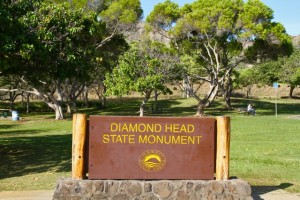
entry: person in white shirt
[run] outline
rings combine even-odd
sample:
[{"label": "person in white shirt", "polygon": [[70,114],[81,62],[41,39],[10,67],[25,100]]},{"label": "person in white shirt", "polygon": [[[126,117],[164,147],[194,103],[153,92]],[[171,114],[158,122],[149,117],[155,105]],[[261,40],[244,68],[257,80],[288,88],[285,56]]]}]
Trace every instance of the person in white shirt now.
[{"label": "person in white shirt", "polygon": [[251,102],[247,107],[247,111],[249,114],[256,115],[255,108],[254,110],[253,106]]}]

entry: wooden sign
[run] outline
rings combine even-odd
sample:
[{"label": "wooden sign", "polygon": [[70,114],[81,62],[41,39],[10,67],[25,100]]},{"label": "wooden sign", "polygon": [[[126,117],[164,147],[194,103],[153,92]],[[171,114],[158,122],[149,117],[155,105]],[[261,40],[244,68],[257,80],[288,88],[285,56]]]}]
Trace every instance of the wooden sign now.
[{"label": "wooden sign", "polygon": [[181,118],[159,117],[136,117],[90,116],[89,141],[89,166],[88,175],[89,179],[207,179],[214,179],[215,153],[216,131],[216,120],[213,118]]}]

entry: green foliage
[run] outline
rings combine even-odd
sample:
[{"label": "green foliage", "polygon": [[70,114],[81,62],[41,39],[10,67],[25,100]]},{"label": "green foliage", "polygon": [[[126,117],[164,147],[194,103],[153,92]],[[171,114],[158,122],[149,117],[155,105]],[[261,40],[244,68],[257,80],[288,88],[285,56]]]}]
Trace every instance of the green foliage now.
[{"label": "green foliage", "polygon": [[[170,40],[172,45],[177,48],[179,54],[184,58],[184,54],[192,55],[193,63],[197,63],[198,70],[194,70],[196,65],[185,65],[185,77],[193,77],[193,81],[207,81],[210,85],[210,89],[203,99],[192,90],[192,94],[199,102],[197,114],[203,114],[203,108],[209,106],[214,99],[218,91],[216,90],[222,90],[226,102],[226,106],[230,108],[230,99],[232,84],[233,72],[236,67],[242,63],[252,63],[263,62],[269,59],[276,59],[281,56],[288,55],[292,52],[291,39],[286,33],[284,28],[280,23],[272,22],[273,16],[273,11],[259,0],[250,0],[246,2],[242,0],[197,0],[190,4],[186,5],[180,9],[168,1],[162,4],[158,4],[154,9],[147,21],[154,32],[159,33]],[[167,12],[169,7],[173,9],[175,14],[171,14]],[[177,15],[178,10],[182,11]]]},{"label": "green foliage", "polygon": [[220,0],[215,1],[211,0],[206,1],[198,0],[190,5],[191,10],[183,16],[178,22],[178,24],[175,29],[175,33],[178,34],[183,30],[187,31],[185,28],[192,26],[194,30],[203,34],[216,34],[220,31],[224,32],[232,31],[235,27],[237,20],[237,13],[240,13],[242,1],[234,1],[228,0],[224,1]]},{"label": "green foliage", "polygon": [[245,3],[243,12],[240,15],[240,19],[243,26],[241,27],[243,31],[239,34],[243,38],[247,38],[253,42],[253,46],[246,51],[246,55],[249,60],[256,61],[257,59],[261,60],[276,59],[281,56],[291,55],[292,51],[291,38],[286,33],[284,26],[281,24],[273,21],[273,11],[259,0],[250,0]]},{"label": "green foliage", "polygon": [[281,66],[282,67],[282,71],[279,76],[280,80],[284,83],[286,83],[293,87],[300,85],[300,52],[299,50],[295,50],[291,56],[287,58],[284,59]]},{"label": "green foliage", "polygon": [[268,28],[270,25],[271,21],[273,18],[273,11],[259,0],[250,0],[245,3],[243,12],[240,14],[240,18],[244,25],[243,30],[248,30],[241,34],[246,37],[250,37],[254,34],[255,35],[260,36],[260,38],[266,39],[268,35]]},{"label": "green foliage", "polygon": [[259,78],[260,78],[258,70],[257,70],[253,67],[248,67],[238,71],[237,74],[236,78],[234,80],[234,87],[237,88],[242,88],[246,91],[247,95],[248,98],[249,96],[252,88],[255,84],[259,84]]},{"label": "green foliage", "polygon": [[246,68],[239,71],[239,74],[237,82],[241,85],[239,86],[245,87],[258,83],[258,72],[255,68],[251,67],[252,68]]},{"label": "green foliage", "polygon": [[110,6],[105,10],[100,13],[101,18],[105,21],[110,23],[111,24],[122,24],[126,25],[127,24],[131,24],[141,19],[142,14],[143,12],[141,8],[140,1],[138,0],[116,0],[111,2]]},{"label": "green foliage", "polygon": [[50,4],[44,3],[34,12],[30,12],[21,18],[23,25],[28,29],[35,30],[28,33],[28,43],[23,44],[21,50],[21,54],[25,60],[35,61],[33,71],[32,67],[22,70],[26,72],[30,70],[31,74],[35,77],[42,71],[48,72],[48,78],[52,79],[63,79],[67,77],[75,76],[79,78],[89,77],[88,71],[93,65],[91,58],[97,53],[91,48],[95,40],[103,30],[104,26],[95,22],[95,17],[96,15],[92,13],[86,14],[80,9],[69,9],[69,7],[64,4]]},{"label": "green foliage", "polygon": [[152,26],[157,27],[164,29],[170,29],[180,16],[180,12],[178,4],[174,3],[169,0],[166,0],[165,2],[157,4],[154,8],[154,9],[147,18],[147,22],[151,24]]},{"label": "green foliage", "polygon": [[91,11],[95,11],[103,4],[103,0],[97,1],[99,0],[51,0],[51,2],[58,3],[67,3],[73,8],[80,9],[80,8],[85,10],[86,12]]},{"label": "green foliage", "polygon": [[[111,34],[106,29],[106,23],[97,21],[97,14],[94,12],[84,12],[83,9],[70,8],[67,4],[62,4],[43,3],[37,4],[34,11],[29,11],[24,15],[19,17],[18,22],[24,31],[18,33],[19,37],[23,38],[14,53],[19,55],[19,60],[12,66],[10,71],[4,71],[4,73],[12,73],[12,68],[15,74],[25,76],[26,80],[31,82],[31,84],[40,84],[40,80],[46,81],[61,80],[74,77],[79,80],[84,81],[89,80],[95,71],[96,67],[102,64],[99,60],[105,60],[105,63],[108,63],[111,56],[109,52],[102,52],[95,46]],[[114,35],[109,42],[117,50],[109,50],[114,52],[116,56],[126,43],[121,35]],[[105,49],[105,45],[101,45]],[[97,60],[96,58],[102,58]]]},{"label": "green foliage", "polygon": [[10,70],[11,66],[18,64],[21,64],[20,59],[19,51],[21,46],[23,42],[26,38],[25,36],[26,32],[22,25],[19,21],[19,18],[26,14],[28,11],[33,11],[35,6],[41,1],[39,0],[28,1],[26,0],[13,1],[7,0],[1,0],[0,7],[0,25],[1,23],[0,30],[0,75],[6,70]]},{"label": "green foliage", "polygon": [[260,83],[268,85],[272,85],[275,82],[281,81],[280,82],[288,84],[293,87],[300,85],[300,76],[299,71],[300,67],[299,63],[300,59],[300,55],[299,50],[295,50],[291,56],[287,57],[281,58],[275,61],[271,61],[263,63],[257,66],[257,69],[259,73],[258,75],[258,79]]},{"label": "green foliage", "polygon": [[275,82],[278,82],[279,80],[279,74],[281,70],[281,67],[283,63],[283,59],[278,60],[280,61],[271,61],[263,63],[257,66],[256,67],[259,73],[259,82],[264,85],[271,85]]},{"label": "green foliage", "polygon": [[[98,13],[92,11],[86,12],[84,9],[78,8],[67,3],[54,3],[47,1],[17,1],[17,3],[8,3],[3,12],[9,14],[0,19],[8,23],[9,26],[18,25],[11,29],[1,29],[0,37],[4,38],[5,44],[3,43],[4,51],[1,51],[1,63],[0,75],[8,76],[12,75],[17,78],[22,77],[21,81],[26,83],[30,88],[13,88],[16,89],[21,89],[40,96],[45,103],[56,111],[56,118],[59,119],[63,118],[61,107],[62,102],[70,98],[74,98],[80,94],[82,85],[91,83],[95,78],[99,78],[98,74],[102,74],[102,78],[116,58],[127,46],[125,39],[119,30],[115,30],[108,29],[110,21],[102,21],[97,19]],[[10,13],[15,9],[17,9],[16,16]],[[6,20],[10,16],[14,16],[13,20]]]},{"label": "green foliage", "polygon": [[[120,57],[119,63],[117,67],[113,70],[112,74],[107,74],[105,84],[107,87],[107,94],[118,96],[128,94],[133,91],[139,92],[145,95],[150,93],[155,90],[161,91],[165,94],[171,92],[165,85],[169,77],[167,76],[170,71],[164,66],[163,61],[158,58],[152,54],[147,49],[146,45],[150,45],[149,48],[154,47],[155,44],[142,44],[132,43],[130,50]],[[156,49],[161,52],[164,49],[159,49],[160,47],[156,46]]]}]

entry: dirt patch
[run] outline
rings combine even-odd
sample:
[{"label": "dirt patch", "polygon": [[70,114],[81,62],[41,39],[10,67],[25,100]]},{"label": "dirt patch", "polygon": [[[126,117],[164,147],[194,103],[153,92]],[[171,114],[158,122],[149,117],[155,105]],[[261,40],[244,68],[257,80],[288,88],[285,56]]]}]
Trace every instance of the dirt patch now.
[{"label": "dirt patch", "polygon": [[288,118],[290,119],[296,119],[300,120],[300,115],[295,115],[297,116],[292,116]]}]

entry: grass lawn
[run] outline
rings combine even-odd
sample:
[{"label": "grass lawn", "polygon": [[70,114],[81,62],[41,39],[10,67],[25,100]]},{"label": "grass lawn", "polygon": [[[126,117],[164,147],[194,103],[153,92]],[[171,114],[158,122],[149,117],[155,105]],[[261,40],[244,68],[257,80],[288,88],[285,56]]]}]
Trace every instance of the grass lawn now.
[{"label": "grass lawn", "polygon": [[54,187],[55,181],[59,176],[69,177],[71,168],[70,166],[71,150],[71,121],[41,120],[32,120],[25,117],[23,120],[15,121],[0,119],[0,190],[28,190],[51,189]]},{"label": "grass lawn", "polygon": [[231,124],[232,128],[231,135],[231,146],[230,169],[230,174],[249,181],[251,185],[260,186],[260,185],[269,186],[278,186],[289,191],[300,192],[300,150],[299,146],[300,142],[299,132],[300,128],[300,120],[287,118],[287,116],[280,116],[276,118],[273,116],[256,116],[254,117],[232,117]]},{"label": "grass lawn", "polygon": [[[291,192],[300,192],[300,136],[300,120],[288,118],[293,115],[300,115],[300,100],[278,100],[278,118],[274,114],[274,103],[270,100],[259,100],[251,99],[257,109],[257,116],[246,116],[239,114],[235,111],[228,111],[224,110],[221,102],[217,101],[212,108],[207,110],[206,115],[231,115],[231,132],[230,175],[249,181],[252,186],[275,186]],[[8,119],[0,119],[0,190],[35,190],[54,189],[57,179],[61,177],[71,177],[71,135],[72,123],[70,119],[59,121],[54,121],[52,113],[38,113],[24,114],[20,111],[21,121],[12,121]],[[190,116],[195,113],[196,103],[193,99],[177,99],[175,100],[161,100],[160,103],[163,107],[163,111],[154,115],[167,116]],[[81,112],[102,115],[137,115],[139,101],[134,100],[128,101],[119,100],[118,102],[111,102],[106,110],[94,109],[82,109]],[[246,99],[233,99],[234,108],[245,107],[250,100]]]}]

